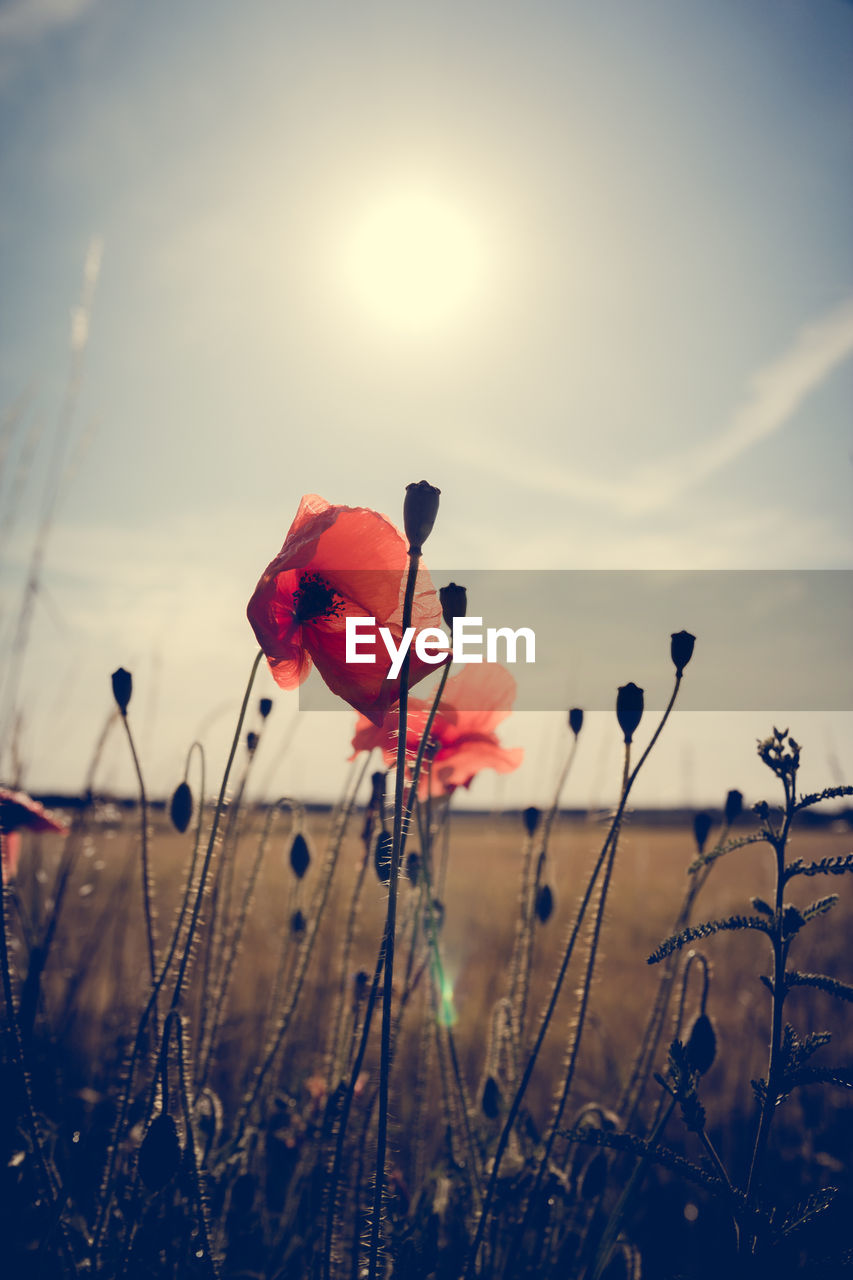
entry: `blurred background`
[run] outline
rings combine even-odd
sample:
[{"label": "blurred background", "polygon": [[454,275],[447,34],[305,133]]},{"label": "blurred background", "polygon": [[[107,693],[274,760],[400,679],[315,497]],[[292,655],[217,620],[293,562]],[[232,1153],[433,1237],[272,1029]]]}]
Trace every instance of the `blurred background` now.
[{"label": "blurred background", "polygon": [[[443,490],[427,564],[472,569],[848,569],[853,567],[851,401],[853,397],[853,266],[851,259],[853,6],[840,0],[649,0],[645,3],[376,3],[135,5],[125,0],[5,0],[0,6],[0,271],[0,776],[36,790],[78,790],[111,702],[109,673],[121,664],[134,673],[133,718],[150,791],[171,791],[192,738],[202,736],[216,765],[223,762],[255,646],[244,610],[259,575],[280,547],[303,492],[380,510],[400,524],[405,483],[424,478]],[[798,699],[774,710],[677,714],[637,789],[637,804],[707,804],[737,785],[753,801],[769,790],[753,747]],[[259,792],[334,799],[344,778],[354,713],[304,711],[265,678],[256,688],[277,698],[254,777]],[[527,750],[517,774],[477,778],[469,802],[485,808],[545,801],[569,738],[563,714],[522,712],[501,727],[503,742]],[[851,781],[853,715],[825,709],[792,714],[789,727],[804,744],[802,787]],[[589,715],[567,804],[606,804],[618,786],[619,735],[611,713]],[[670,678],[669,631],[693,622],[662,620],[659,666],[637,661],[627,618],[612,686]],[[117,742],[99,776],[99,786],[132,791],[131,764]],[[718,613],[731,637],[750,625],[721,588]],[[583,670],[568,671],[566,702],[584,706]]]}]

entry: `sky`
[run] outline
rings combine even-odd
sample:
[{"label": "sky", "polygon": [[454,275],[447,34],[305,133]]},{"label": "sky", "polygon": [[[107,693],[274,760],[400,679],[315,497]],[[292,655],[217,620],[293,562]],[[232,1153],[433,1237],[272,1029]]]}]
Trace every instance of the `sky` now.
[{"label": "sky", "polygon": [[[244,610],[260,573],[280,547],[303,493],[381,511],[399,525],[405,484],[426,478],[443,492],[426,562],[464,582],[465,570],[719,570],[718,613],[734,636],[751,625],[724,588],[731,571],[853,569],[853,241],[853,5],[839,0],[615,0],[611,2],[280,4],[184,0],[165,6],[103,0],[3,0],[0,4],[0,499],[0,774],[35,789],[78,789],[110,705],[109,675],[119,664],[134,672],[133,716],[150,791],[167,792],[182,775],[185,750],[199,734],[221,768],[255,648]],[[637,790],[637,803],[718,804],[732,785],[758,800],[767,789],[754,744],[800,700],[776,708],[684,712],[671,723]],[[344,778],[353,713],[307,712],[264,677],[256,689],[277,698],[256,768],[257,791],[332,797]],[[500,732],[527,755],[516,775],[477,778],[469,801],[485,807],[545,801],[568,743],[564,713],[515,713]],[[853,714],[841,692],[837,710],[798,711],[790,726],[804,745],[804,785],[840,784],[853,776]],[[619,736],[611,713],[589,715],[566,802],[608,804],[619,780]],[[612,686],[661,678],[635,650],[627,616]],[[98,775],[104,787],[131,789],[126,747],[116,735]],[[660,668],[668,672],[668,633],[692,622],[661,617]],[[567,696],[584,706],[583,665],[566,673]]]}]

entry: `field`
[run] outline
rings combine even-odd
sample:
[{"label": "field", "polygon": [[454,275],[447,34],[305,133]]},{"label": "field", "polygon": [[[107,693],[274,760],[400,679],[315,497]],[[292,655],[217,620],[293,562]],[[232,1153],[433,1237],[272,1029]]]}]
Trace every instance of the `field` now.
[{"label": "field", "polygon": [[[184,1013],[183,1081],[174,1038],[167,1056],[172,1102],[156,1082],[152,1018],[144,1031],[112,1171],[111,1213],[100,1244],[102,1273],[247,1276],[355,1275],[353,1239],[369,1228],[379,1046],[371,1039],[353,1096],[330,1260],[323,1262],[327,1198],[349,1050],[354,991],[361,1020],[388,901],[362,839],[363,803],[358,803],[339,842],[336,816],[316,810],[295,818],[308,842],[311,864],[300,879],[291,867],[291,814],[246,810],[217,847],[219,917],[205,898]],[[433,864],[437,948],[431,950],[422,887],[401,878],[388,1153],[387,1246],[398,1276],[461,1275],[474,1212],[468,1187],[471,1143],[484,1182],[517,1075],[492,1035],[494,1009],[511,994],[524,852],[530,844],[520,815],[441,814]],[[91,1238],[131,1044],[150,989],[142,899],[139,809],[97,803],[77,813],[70,837],[27,835],[7,921],[19,993],[34,965],[25,939],[45,938],[63,868],[68,874],[31,1031],[23,1030],[39,1134],[64,1190],[67,1251],[34,1192],[33,1139],[21,1118],[5,1178],[3,1251],[22,1274],[63,1275]],[[598,1131],[615,1127],[664,964],[645,962],[677,920],[697,843],[689,819],[652,823],[628,812],[620,833],[564,1129],[586,1116]],[[497,1226],[515,1222],[530,1188],[578,1011],[589,944],[587,923],[572,959],[498,1179],[483,1274],[595,1274],[583,1238],[599,1236],[639,1155],[555,1139],[546,1180],[547,1208],[532,1195],[517,1246]],[[746,1186],[759,1109],[749,1082],[766,1074],[771,999],[757,975],[771,972],[772,958],[765,933],[721,933],[695,944],[709,961],[707,1012],[716,1034],[716,1054],[699,1087],[708,1138],[736,1188]],[[840,1189],[835,1206],[758,1254],[744,1274],[822,1274],[853,1196],[849,1168],[853,1115],[845,1090],[815,1083],[796,1090],[780,1108],[769,1141],[763,1194],[784,1212],[830,1184]],[[625,1210],[607,1275],[711,1275],[733,1258],[732,1215],[715,1189],[672,1165],[680,1154],[707,1172],[706,1152],[676,1110],[661,1133],[668,1154],[648,1162]],[[532,925],[526,1012],[518,1061],[529,1051],[582,896],[609,828],[610,815],[557,815],[540,878],[553,892],[553,913]],[[774,855],[765,845],[729,851],[712,870],[691,915],[694,921],[754,913],[750,898],[774,899]],[[178,914],[193,845],[193,827],[178,835],[161,809],[148,818],[155,933],[164,940]],[[842,903],[796,941],[795,969],[845,981],[846,942],[853,924],[845,877],[838,877]],[[843,1004],[822,990],[793,991],[784,1012],[800,1034],[831,1028],[834,1042],[814,1062],[848,1063],[853,1043]],[[279,1010],[287,1006],[329,869],[328,896],[292,1016],[242,1135],[234,1129]],[[788,856],[814,862],[850,854],[851,828],[841,820],[799,827]],[[172,1112],[183,1156],[155,1151],[146,1176],[140,1147],[154,1115]],[[662,1089],[648,1078],[628,1129],[641,1136],[652,1123]],[[678,1034],[685,1039],[700,1010],[702,979],[695,962]],[[685,947],[653,1067],[664,1072]],[[802,877],[785,896],[801,908],[827,890]],[[266,830],[265,851],[242,925],[242,902]],[[230,944],[234,959],[217,1026],[212,1024]],[[738,838],[756,830],[754,815],[742,815],[731,831]],[[354,901],[359,903],[349,955],[342,955]],[[211,917],[228,920],[211,955]],[[340,1016],[337,1069],[329,1061]],[[194,1125],[195,1167],[188,1154],[189,1124]],[[544,1253],[529,1243],[544,1231]],[[333,866],[323,851],[340,844]]]}]

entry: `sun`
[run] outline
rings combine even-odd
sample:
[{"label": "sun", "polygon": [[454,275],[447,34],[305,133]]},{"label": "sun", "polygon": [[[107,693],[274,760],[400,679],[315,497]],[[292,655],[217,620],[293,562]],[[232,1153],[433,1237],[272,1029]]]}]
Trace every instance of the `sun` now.
[{"label": "sun", "polygon": [[384,329],[401,334],[421,334],[454,328],[482,298],[486,274],[487,247],[485,233],[471,212],[425,182],[411,182],[387,188],[373,197],[359,210],[344,245],[343,274],[347,292],[359,310]]}]

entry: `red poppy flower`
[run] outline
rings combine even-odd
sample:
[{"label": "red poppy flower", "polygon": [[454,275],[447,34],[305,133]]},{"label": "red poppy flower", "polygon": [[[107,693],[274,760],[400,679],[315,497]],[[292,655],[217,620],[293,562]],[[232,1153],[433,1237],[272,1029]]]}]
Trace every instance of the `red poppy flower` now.
[{"label": "red poppy flower", "polygon": [[50,831],[67,835],[67,827],[56,819],[38,802],[22,791],[15,791],[0,787],[0,831],[2,835],[4,883],[9,881],[16,876],[20,852],[20,838],[19,829],[24,827],[38,831]]},{"label": "red poppy flower", "polygon": [[[387,626],[398,648],[402,637],[403,598],[408,567],[407,541],[385,517],[369,509],[331,505],[316,495],[305,495],[280,552],[264,572],[249,603],[247,615],[277,683],[284,689],[293,689],[305,681],[314,663],[329,688],[377,725],[399,695],[400,678],[386,680],[392,663],[382,640],[377,636],[374,663],[347,664],[345,660],[345,623],[347,617],[374,617],[378,628]],[[439,599],[425,570],[420,569],[410,624],[418,629],[439,626],[442,617]],[[436,668],[422,662],[412,649],[409,679],[410,687]]]},{"label": "red poppy flower", "polygon": [[[428,774],[431,795],[449,795],[459,786],[469,787],[476,774],[487,767],[501,773],[512,772],[522,763],[522,748],[507,749],[500,744],[495,730],[510,712],[516,691],[516,681],[505,668],[497,664],[470,665],[448,681],[430,733],[431,765],[425,760],[419,786],[419,795],[426,796]],[[379,728],[360,716],[352,742],[354,753],[379,747],[389,768],[395,763],[399,725],[398,712],[393,708]],[[407,758],[411,767],[433,702],[410,697],[407,721]]]}]

